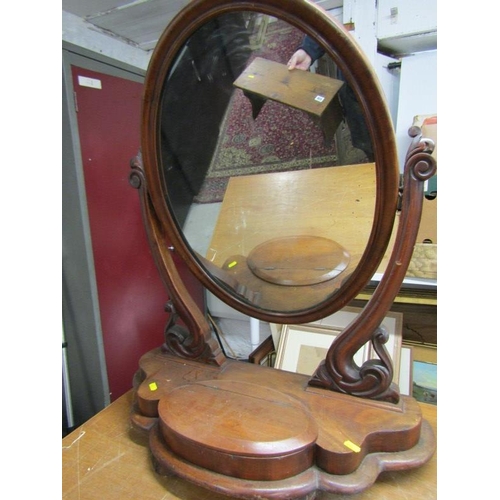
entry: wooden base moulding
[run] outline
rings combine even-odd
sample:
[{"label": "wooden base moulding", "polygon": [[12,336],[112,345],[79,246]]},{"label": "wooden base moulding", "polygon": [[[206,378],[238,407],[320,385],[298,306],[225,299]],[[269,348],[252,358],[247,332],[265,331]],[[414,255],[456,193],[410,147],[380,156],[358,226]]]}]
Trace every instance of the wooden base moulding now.
[{"label": "wooden base moulding", "polygon": [[365,399],[308,386],[310,377],[252,364],[229,360],[219,367],[178,358],[156,349],[142,357],[136,378],[134,410],[132,416],[133,425],[150,433],[150,447],[157,472],[164,475],[177,475],[208,489],[237,498],[314,498],[315,492],[321,490],[338,493],[357,493],[371,486],[383,470],[403,470],[421,466],[431,458],[435,449],[435,439],[432,429],[422,417],[419,405],[413,398],[402,396],[398,404]]}]

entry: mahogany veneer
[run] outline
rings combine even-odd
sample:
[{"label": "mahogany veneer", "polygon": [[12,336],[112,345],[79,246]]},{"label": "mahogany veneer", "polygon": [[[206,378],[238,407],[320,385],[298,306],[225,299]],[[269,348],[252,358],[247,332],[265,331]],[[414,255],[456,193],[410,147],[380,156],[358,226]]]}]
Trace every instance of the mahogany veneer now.
[{"label": "mahogany veneer", "polygon": [[164,474],[175,473],[209,489],[231,492],[234,497],[253,498],[258,493],[269,499],[286,491],[286,498],[297,498],[320,489],[339,492],[359,492],[372,484],[382,470],[408,469],[424,464],[434,454],[435,442],[432,430],[422,418],[420,407],[414,398],[402,396],[397,404],[357,398],[308,386],[310,377],[237,361],[228,360],[220,367],[180,359],[159,350],[146,354],[141,360],[137,381],[135,411],[131,419],[137,427],[150,431],[150,446],[158,471]]}]

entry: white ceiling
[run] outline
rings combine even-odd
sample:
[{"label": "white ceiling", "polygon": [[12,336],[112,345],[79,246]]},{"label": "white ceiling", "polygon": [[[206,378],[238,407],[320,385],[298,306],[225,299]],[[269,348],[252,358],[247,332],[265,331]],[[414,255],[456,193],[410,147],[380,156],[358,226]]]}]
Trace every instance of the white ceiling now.
[{"label": "white ceiling", "polygon": [[[141,49],[148,51],[154,48],[162,32],[178,11],[188,4],[190,0],[62,0],[62,10],[74,14],[109,34],[124,40]],[[327,9],[338,7],[343,4],[343,0],[318,0],[315,2]]]},{"label": "white ceiling", "polygon": [[62,0],[62,9],[79,17],[110,34],[118,37],[146,51],[153,49],[164,29],[179,10],[183,8],[191,0]]}]

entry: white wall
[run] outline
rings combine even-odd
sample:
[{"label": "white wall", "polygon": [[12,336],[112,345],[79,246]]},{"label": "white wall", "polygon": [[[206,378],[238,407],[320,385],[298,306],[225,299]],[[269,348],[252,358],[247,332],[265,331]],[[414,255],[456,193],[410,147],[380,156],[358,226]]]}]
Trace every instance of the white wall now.
[{"label": "white wall", "polygon": [[[377,31],[378,37],[382,39],[428,33],[432,31],[437,31],[437,0],[421,0],[417,1],[397,0],[378,0],[377,17]],[[394,13],[391,16],[391,9],[396,9]]]},{"label": "white wall", "polygon": [[346,24],[353,21],[355,28],[351,33],[371,63],[378,78],[386,99],[390,114],[395,125],[398,106],[399,73],[388,69],[388,64],[397,60],[377,52],[377,8],[375,0],[344,0],[343,13],[343,23]]},{"label": "white wall", "polygon": [[401,76],[399,96],[399,102],[396,126],[396,137],[398,146],[401,170],[404,166],[404,159],[411,140],[408,134],[408,130],[412,124],[414,116],[437,113],[437,50],[418,53],[402,58]]},{"label": "white wall", "polygon": [[[401,58],[401,71],[389,71],[386,65],[397,60],[377,52],[378,23],[383,18],[386,22],[382,28],[385,36],[390,29],[399,35],[410,34],[435,27],[437,33],[437,22],[435,22],[435,12],[436,0],[426,0],[417,8],[402,0],[383,1],[369,0],[343,0],[343,23],[354,22],[355,30],[351,32],[371,62],[379,79],[386,98],[395,129],[401,172],[404,167],[404,159],[411,141],[408,132],[415,115],[437,113],[437,50],[418,52]],[[399,4],[399,14],[394,25],[388,18],[391,6]],[[379,8],[385,9],[383,13],[377,11],[377,3]]]}]

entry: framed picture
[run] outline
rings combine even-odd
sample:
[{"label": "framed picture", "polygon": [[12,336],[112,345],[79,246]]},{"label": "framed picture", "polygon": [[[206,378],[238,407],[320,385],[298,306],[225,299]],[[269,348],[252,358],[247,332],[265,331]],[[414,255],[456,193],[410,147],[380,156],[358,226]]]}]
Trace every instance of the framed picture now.
[{"label": "framed picture", "polygon": [[411,348],[413,353],[412,370],[412,396],[419,401],[432,404],[437,404],[437,346],[432,344],[421,344],[414,342],[405,342],[404,345]]},{"label": "framed picture", "polygon": [[[275,368],[307,375],[313,375],[321,361],[325,359],[328,350],[334,340],[341,332],[342,330],[330,328],[310,325],[283,325],[282,329],[276,357]],[[365,344],[356,354],[354,358],[356,363],[361,364],[368,359],[369,348]]]},{"label": "framed picture", "polygon": [[402,346],[401,350],[400,363],[400,367],[398,383],[400,391],[400,394],[410,396],[412,396],[413,382],[413,355],[412,348],[407,346]]},{"label": "framed picture", "polygon": [[[346,307],[334,314],[315,323],[304,325],[284,325],[280,328],[271,328],[274,343],[278,346],[276,355],[275,368],[310,375],[314,373],[321,361],[325,359],[327,351],[337,336],[358,316],[362,309],[358,308]],[[389,338],[385,346],[389,353],[393,362],[394,370],[394,380],[399,381],[402,334],[402,314],[389,312],[381,324],[389,333]],[[366,343],[354,356],[354,361],[360,366],[369,359],[373,359],[378,357],[370,343]]]}]

